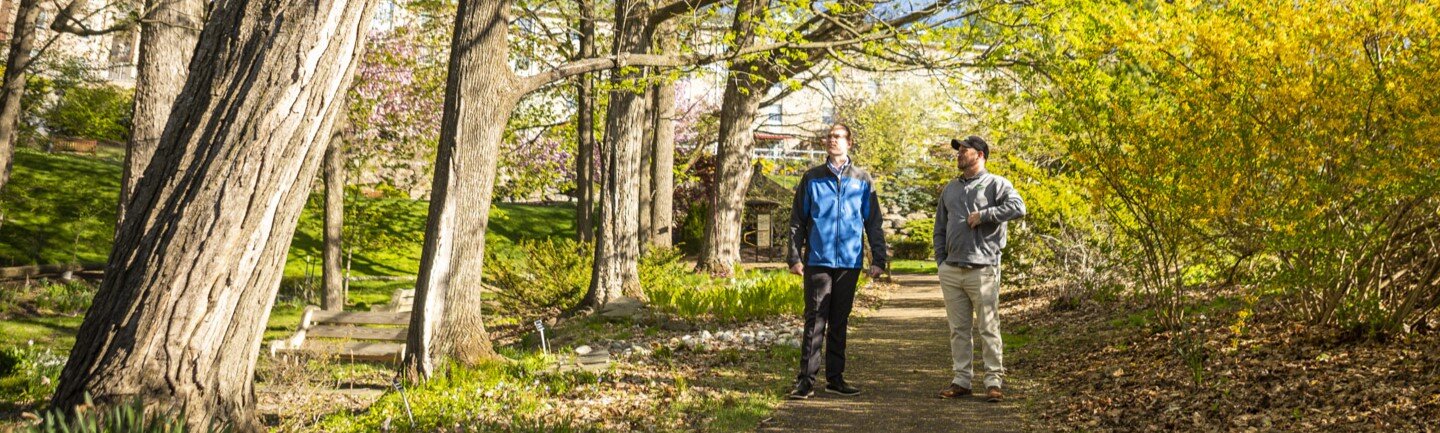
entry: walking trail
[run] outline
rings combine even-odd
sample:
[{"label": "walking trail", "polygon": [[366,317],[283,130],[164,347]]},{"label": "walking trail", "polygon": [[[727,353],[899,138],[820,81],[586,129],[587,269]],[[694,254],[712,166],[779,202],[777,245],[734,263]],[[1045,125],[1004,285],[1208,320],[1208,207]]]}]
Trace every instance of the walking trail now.
[{"label": "walking trail", "polygon": [[[816,396],[808,400],[784,402],[772,418],[760,424],[759,432],[1010,432],[1023,430],[1020,404],[1008,386],[1005,402],[991,403],[984,401],[981,377],[974,377],[977,394],[969,398],[945,400],[936,395],[952,378],[948,332],[943,300],[935,274],[924,275],[894,275],[898,290],[889,296],[880,309],[859,320],[852,319],[847,348],[846,380],[864,390],[860,396],[846,397],[822,392],[823,379],[818,383]],[[979,371],[982,363],[977,346],[975,369]],[[1002,311],[1002,336],[1006,322]]]}]

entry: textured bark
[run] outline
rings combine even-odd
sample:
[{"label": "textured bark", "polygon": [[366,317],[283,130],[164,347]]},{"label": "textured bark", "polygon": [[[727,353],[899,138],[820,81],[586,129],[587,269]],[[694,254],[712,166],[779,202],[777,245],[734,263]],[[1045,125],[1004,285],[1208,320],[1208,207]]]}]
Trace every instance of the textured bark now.
[{"label": "textured bark", "polygon": [[[594,81],[593,74],[588,73],[578,76],[577,95],[577,134],[576,183],[577,207],[576,216],[577,238],[582,242],[593,242],[595,233],[594,222],[594,190],[595,168],[594,163],[596,143],[594,132]],[[580,21],[578,27],[580,32],[579,45],[577,52],[580,58],[590,58],[596,54],[595,42],[594,7],[593,0],[579,0]]]},{"label": "textured bark", "polygon": [[[672,246],[674,178],[675,124],[675,86],[671,83],[663,83],[655,87],[654,112],[654,149],[651,181],[652,185],[651,220],[653,234],[651,244],[656,247],[667,248]],[[674,39],[666,37],[667,49],[674,45]]]},{"label": "textured bark", "polygon": [[[644,68],[615,70],[610,79],[618,89],[611,92],[609,110],[607,114],[607,146],[605,192],[602,198],[594,268],[591,285],[581,305],[598,309],[621,296],[643,299],[638,276],[638,223],[639,187],[638,176],[642,130],[647,123],[645,115],[648,101],[633,92],[624,90],[619,86],[624,80],[644,77]],[[617,29],[614,46],[616,53],[644,53],[648,51],[650,36],[647,20],[651,7],[647,0],[621,0],[616,2]]]},{"label": "textured bark", "polygon": [[15,23],[11,36],[9,50],[3,78],[3,86],[0,86],[0,190],[4,189],[10,178],[22,99],[26,80],[25,73],[32,61],[31,53],[34,45],[36,21],[39,15],[38,0],[21,0],[17,8]]},{"label": "textured bark", "polygon": [[343,310],[346,302],[342,250],[345,176],[344,158],[345,154],[344,144],[338,134],[326,151],[323,170],[324,187],[323,246],[322,279],[323,283],[322,308],[326,310]]},{"label": "textured bark", "polygon": [[216,418],[232,422],[241,432],[262,430],[254,414],[253,372],[266,321],[273,304],[296,223],[309,192],[359,58],[373,1],[317,0],[219,1],[213,4],[213,18],[204,29],[186,82],[153,158],[130,201],[130,214],[118,231],[104,279],[81,326],[52,403],[62,410],[73,410],[88,395],[103,406],[142,396],[153,407],[183,410],[193,428]]},{"label": "textured bark", "polygon": [[[720,276],[729,276],[740,259],[741,226],[744,207],[744,199],[752,172],[751,152],[754,140],[752,126],[757,111],[771,80],[755,73],[765,65],[761,61],[753,59],[738,62],[731,66],[722,100],[717,155],[717,169],[714,184],[710,186],[711,199],[702,251],[697,262],[697,270]],[[744,48],[756,41],[756,30],[769,0],[741,0],[737,5],[737,13],[732,25],[732,33],[737,35],[737,47]]]},{"label": "textured bark", "polygon": [[124,163],[117,220],[123,220],[132,193],[155,152],[175,101],[185,84],[189,65],[196,48],[207,2],[203,0],[145,0],[145,9],[152,11],[141,23],[136,83],[134,98],[132,132]]},{"label": "textured bark", "polygon": [[749,78],[732,71],[723,96],[720,116],[719,137],[715,182],[711,189],[710,217],[706,226],[704,246],[697,264],[699,270],[718,276],[729,276],[740,259],[741,228],[745,198],[753,171],[752,152],[754,141],[752,126],[767,86],[756,88],[748,82]]},{"label": "textured bark", "polygon": [[472,365],[496,355],[483,322],[481,306],[481,280],[487,223],[497,168],[499,145],[507,122],[523,91],[516,86],[517,78],[509,68],[507,40],[510,4],[508,0],[462,0],[458,7],[448,75],[443,117],[424,246],[403,367],[412,378],[430,378],[450,362]]}]

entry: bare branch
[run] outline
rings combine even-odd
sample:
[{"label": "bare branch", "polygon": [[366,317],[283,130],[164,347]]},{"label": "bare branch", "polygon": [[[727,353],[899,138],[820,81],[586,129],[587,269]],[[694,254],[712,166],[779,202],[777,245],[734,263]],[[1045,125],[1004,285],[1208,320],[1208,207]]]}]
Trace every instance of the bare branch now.
[{"label": "bare branch", "polygon": [[115,5],[108,5],[81,17],[77,18],[86,2],[82,0],[72,0],[69,4],[60,10],[50,27],[54,31],[68,33],[84,37],[97,36],[134,29],[140,23],[138,17],[144,14],[129,14],[125,19],[119,20],[109,27],[98,29],[91,29],[85,24],[85,20],[92,17],[107,8]]}]

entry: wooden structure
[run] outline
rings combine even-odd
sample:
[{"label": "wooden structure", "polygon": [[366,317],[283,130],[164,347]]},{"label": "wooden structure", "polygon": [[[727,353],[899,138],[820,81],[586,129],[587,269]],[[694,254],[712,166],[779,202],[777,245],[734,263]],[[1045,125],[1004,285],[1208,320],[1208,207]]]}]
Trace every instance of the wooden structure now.
[{"label": "wooden structure", "polygon": [[399,362],[403,354],[411,315],[410,311],[370,312],[344,311],[327,311],[315,306],[308,306],[302,315],[301,322],[295,334],[288,338],[272,341],[269,346],[272,356],[295,354],[326,356],[333,355],[347,361]]},{"label": "wooden structure", "polygon": [[788,225],[790,206],[794,196],[793,187],[786,187],[764,173],[760,165],[756,163],[746,194],[745,209],[742,228],[742,257],[745,250],[749,250],[753,261],[774,260],[778,257],[783,258],[783,252],[788,242],[786,235]]}]

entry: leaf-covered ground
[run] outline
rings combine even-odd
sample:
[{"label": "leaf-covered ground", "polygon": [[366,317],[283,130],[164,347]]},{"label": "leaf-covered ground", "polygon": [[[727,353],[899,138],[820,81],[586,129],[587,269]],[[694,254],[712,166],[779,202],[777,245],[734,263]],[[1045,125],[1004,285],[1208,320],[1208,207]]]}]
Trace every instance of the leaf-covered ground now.
[{"label": "leaf-covered ground", "polygon": [[1041,389],[1032,400],[1037,429],[1069,431],[1377,431],[1433,432],[1440,429],[1440,334],[1432,331],[1406,335],[1382,342],[1286,321],[1282,311],[1263,299],[1246,304],[1243,297],[1219,294],[1200,300],[1191,317],[1192,325],[1183,331],[1156,332],[1143,310],[1114,303],[1089,302],[1063,312],[1050,308],[1051,298],[1037,295],[1015,301],[1026,305],[1012,322],[1035,328],[1040,336],[1021,355],[1028,365],[1016,366],[1033,372]]}]

